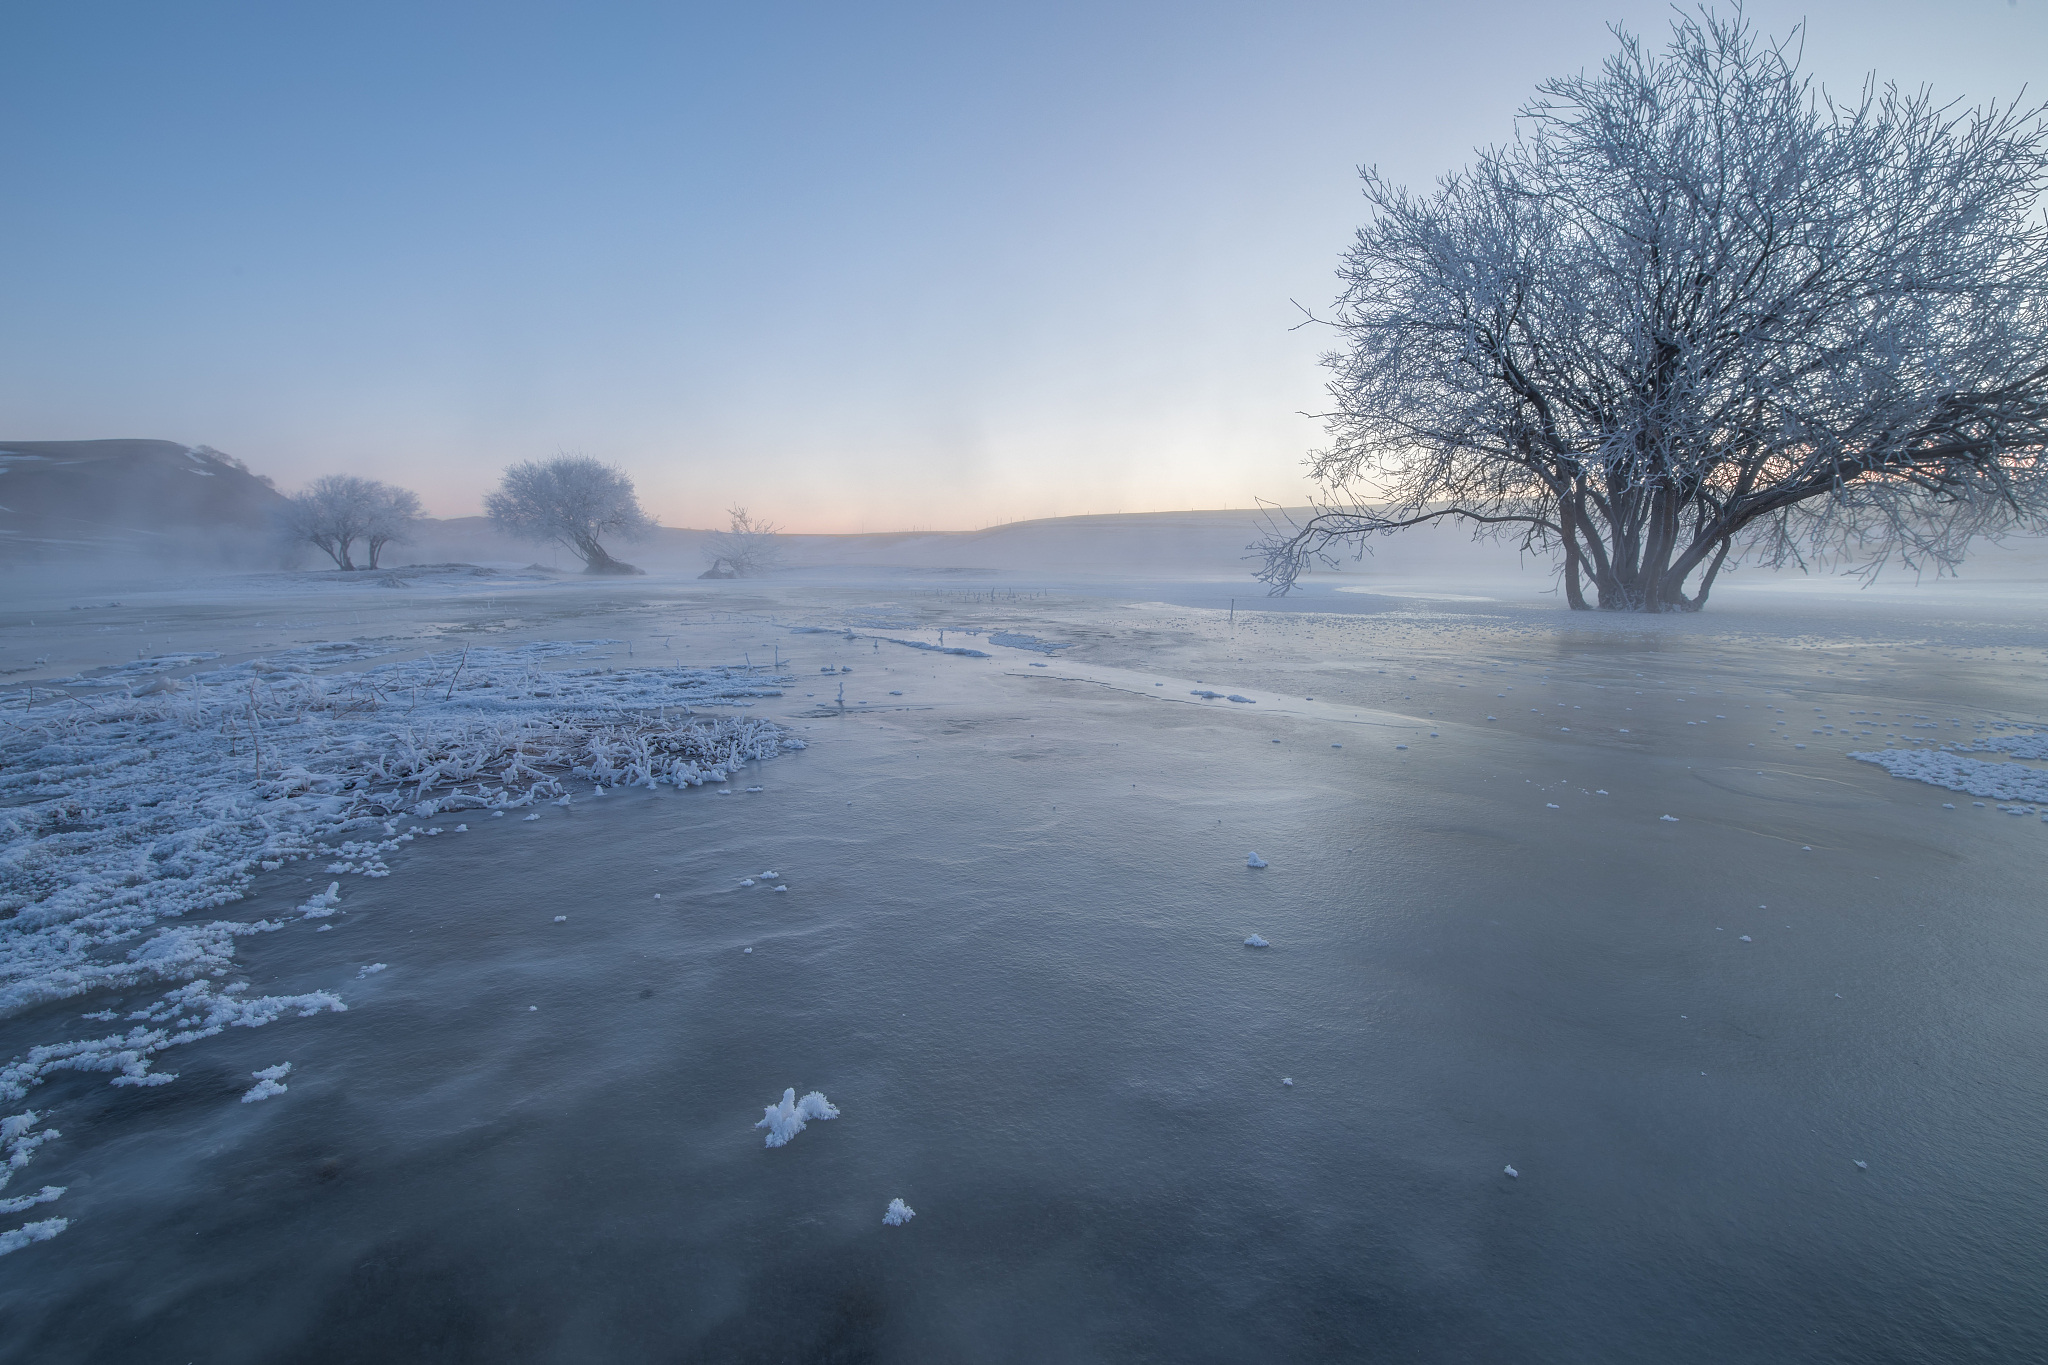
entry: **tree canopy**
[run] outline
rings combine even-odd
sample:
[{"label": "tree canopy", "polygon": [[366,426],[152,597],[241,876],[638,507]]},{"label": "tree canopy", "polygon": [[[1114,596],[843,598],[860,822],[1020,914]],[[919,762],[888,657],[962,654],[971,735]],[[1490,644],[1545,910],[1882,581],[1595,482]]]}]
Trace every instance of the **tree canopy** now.
[{"label": "tree canopy", "polygon": [[612,557],[601,544],[601,537],[636,539],[653,530],[657,523],[639,506],[632,481],[619,469],[587,456],[563,454],[551,460],[525,462],[507,468],[499,489],[486,495],[485,510],[491,521],[509,533],[527,540],[558,542],[578,554],[592,574],[633,574],[641,571]]},{"label": "tree canopy", "polygon": [[283,513],[287,534],[295,540],[313,544],[329,555],[340,569],[355,570],[351,549],[357,540],[366,542],[369,568],[376,569],[379,556],[388,543],[405,539],[412,523],[421,515],[421,502],[412,491],[357,476],[333,475],[319,479],[286,501]]},{"label": "tree canopy", "polygon": [[1326,422],[1332,442],[1307,462],[1322,493],[1310,515],[1264,541],[1262,578],[1277,594],[1338,545],[1449,517],[1555,557],[1570,605],[1625,610],[1696,610],[1729,562],[1954,570],[1972,538],[2048,527],[2048,221],[2048,129],[2043,106],[1962,108],[1872,80],[1852,102],[1836,102],[1800,74],[1794,47],[1763,40],[1743,17],[1680,16],[1661,54],[1617,27],[1618,49],[1597,72],[1544,82],[1515,136],[1420,195],[1363,171],[1370,214],[1343,262]]}]

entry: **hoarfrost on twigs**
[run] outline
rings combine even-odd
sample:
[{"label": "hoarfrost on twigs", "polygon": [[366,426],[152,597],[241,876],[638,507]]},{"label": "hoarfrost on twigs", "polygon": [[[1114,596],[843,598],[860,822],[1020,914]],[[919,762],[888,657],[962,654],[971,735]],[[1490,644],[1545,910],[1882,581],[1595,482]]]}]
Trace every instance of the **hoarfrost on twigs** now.
[{"label": "hoarfrost on twigs", "polygon": [[775,1148],[782,1146],[805,1129],[808,1120],[828,1120],[837,1118],[840,1112],[821,1092],[813,1091],[798,1100],[793,1087],[785,1090],[780,1104],[764,1107],[764,1118],[753,1126],[768,1130],[764,1146]]}]

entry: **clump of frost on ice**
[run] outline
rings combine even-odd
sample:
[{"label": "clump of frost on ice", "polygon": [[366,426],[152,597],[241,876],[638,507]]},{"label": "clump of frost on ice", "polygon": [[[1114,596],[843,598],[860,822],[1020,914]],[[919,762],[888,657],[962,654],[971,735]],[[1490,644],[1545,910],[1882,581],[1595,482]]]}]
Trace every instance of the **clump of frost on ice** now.
[{"label": "clump of frost on ice", "polygon": [[[135,1027],[123,1034],[35,1047],[0,1068],[0,1101],[18,1101],[50,1074],[64,1070],[113,1072],[112,1085],[146,1087],[171,1083],[176,1073],[151,1073],[154,1056],[165,1049],[217,1035],[229,1027],[261,1027],[292,1011],[305,1018],[324,1012],[345,1012],[347,1007],[339,998],[324,990],[295,996],[244,997],[247,983],[235,983],[216,989],[215,982],[201,979],[165,994],[158,1003],[130,1014],[129,1020],[161,1027]],[[0,1122],[0,1144],[6,1141],[9,1121]]]},{"label": "clump of frost on ice", "polygon": [[1244,945],[1253,948],[1265,948],[1271,946],[1269,942],[1259,935],[1255,933],[1244,940]]},{"label": "clump of frost on ice", "polygon": [[1914,750],[1887,750],[1850,753],[1847,757],[1886,768],[1894,777],[1913,780],[1973,796],[2012,802],[2048,802],[2048,771],[2028,767],[2022,762],[1992,762],[1964,756],[1964,751],[2004,752],[2012,759],[2038,759],[2048,755],[2048,734],[2027,734],[1995,737],[1946,751]]},{"label": "clump of frost on ice", "polygon": [[530,813],[522,818],[526,821],[538,821],[543,817],[538,813]]},{"label": "clump of frost on ice", "polygon": [[0,1234],[0,1255],[8,1254],[24,1247],[33,1242],[49,1240],[66,1229],[70,1220],[62,1218],[57,1218],[35,1223],[24,1224],[20,1228]]},{"label": "clump of frost on ice", "polygon": [[1257,851],[1251,851],[1248,856],[1246,865],[1250,868],[1263,868],[1268,866],[1267,861],[1261,858]]},{"label": "clump of frost on ice", "polygon": [[381,962],[363,965],[357,974],[357,979],[362,979],[383,971],[387,969],[388,965]]},{"label": "clump of frost on ice", "polygon": [[764,1107],[764,1118],[753,1126],[768,1129],[765,1146],[775,1148],[782,1146],[805,1129],[808,1119],[827,1120],[838,1118],[840,1111],[819,1092],[810,1092],[798,1100],[793,1087],[785,1090],[780,1104]]},{"label": "clump of frost on ice", "polygon": [[1519,1172],[1511,1165],[1504,1166],[1504,1174],[1512,1178],[1518,1178]]},{"label": "clump of frost on ice", "polygon": [[297,908],[304,918],[324,918],[332,915],[340,897],[340,887],[338,882],[331,882],[324,892],[317,893]]},{"label": "clump of frost on ice", "polygon": [[249,1103],[263,1100],[273,1095],[283,1093],[288,1090],[282,1079],[293,1070],[291,1062],[285,1062],[250,1073],[259,1082],[241,1096],[241,1103]]},{"label": "clump of frost on ice", "polygon": [[882,1221],[887,1226],[903,1226],[916,1216],[915,1210],[909,1208],[901,1198],[893,1198],[888,1206]]},{"label": "clump of frost on ice", "polygon": [[68,1187],[45,1186],[35,1194],[11,1199],[0,1200],[0,1214],[15,1214],[40,1204],[51,1202],[63,1195]]}]

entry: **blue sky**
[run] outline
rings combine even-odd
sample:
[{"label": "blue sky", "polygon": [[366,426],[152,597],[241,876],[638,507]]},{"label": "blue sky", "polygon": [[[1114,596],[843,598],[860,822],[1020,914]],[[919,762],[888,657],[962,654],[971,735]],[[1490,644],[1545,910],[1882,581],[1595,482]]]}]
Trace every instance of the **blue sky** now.
[{"label": "blue sky", "polygon": [[[326,471],[359,471],[414,487],[437,515],[472,514],[504,464],[572,448],[623,465],[669,525],[710,525],[735,500],[795,530],[961,529],[1034,516],[1249,505],[1254,496],[1298,500],[1321,384],[1315,329],[1293,332],[1291,297],[1321,307],[1359,208],[1354,168],[1371,162],[1418,186],[1510,132],[1513,112],[1540,78],[1599,63],[1614,20],[1662,40],[1671,11],[1651,3],[1423,6],[1309,3],[940,5],[548,3],[0,3],[0,184],[0,437],[157,436],[220,447],[290,488]],[[2048,4],[1952,0],[1939,4],[1752,4],[1750,14],[1773,33],[1808,18],[1807,66],[1834,89],[1856,87],[1866,71],[1975,100],[2013,97],[2048,56]]]}]

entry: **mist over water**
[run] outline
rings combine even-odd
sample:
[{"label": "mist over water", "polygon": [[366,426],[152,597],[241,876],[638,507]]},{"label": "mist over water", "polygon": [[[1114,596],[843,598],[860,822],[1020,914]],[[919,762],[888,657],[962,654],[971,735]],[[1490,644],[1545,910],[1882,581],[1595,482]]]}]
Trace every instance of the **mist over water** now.
[{"label": "mist over water", "polygon": [[[1846,758],[1938,715],[1943,740],[2038,716],[2039,618],[2001,608],[1868,611],[1855,599],[1744,600],[1684,621],[1573,617],[1474,588],[1329,594],[1321,612],[1176,605],[1144,583],[1116,595],[903,583],[866,586],[536,585],[509,609],[485,584],[433,587],[361,627],[420,647],[605,633],[694,666],[774,650],[797,683],[747,714],[788,723],[811,746],[698,789],[617,790],[499,818],[439,815],[378,880],[345,877],[335,917],[291,917],[330,878],[290,864],[219,915],[293,920],[238,947],[252,993],[339,992],[348,1013],[227,1031],[164,1061],[178,1081],[142,1092],[62,1073],[30,1098],[60,1131],[9,1189],[62,1184],[65,1233],[6,1258],[7,1360],[1243,1360],[1907,1360],[2027,1358],[2048,1347],[2039,1223],[2048,1203],[2040,857],[2048,827]],[[299,595],[206,606],[225,663],[397,597]],[[842,1113],[769,1150],[753,1124],[787,1089],[821,1091]],[[87,996],[0,1022],[0,1053],[83,1034]],[[254,1071],[290,1060],[285,1093],[243,1104]],[[986,660],[903,649],[941,627]],[[1011,630],[1070,649],[1008,649],[965,631]],[[895,1197],[918,1217],[883,1226]]]}]

